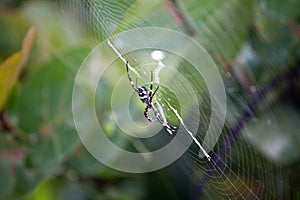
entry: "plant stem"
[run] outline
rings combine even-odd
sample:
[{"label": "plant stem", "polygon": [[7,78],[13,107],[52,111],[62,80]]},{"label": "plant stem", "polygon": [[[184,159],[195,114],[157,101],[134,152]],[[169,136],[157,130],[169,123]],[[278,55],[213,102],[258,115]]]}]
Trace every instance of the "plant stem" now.
[{"label": "plant stem", "polygon": [[1,123],[4,130],[11,133],[13,136],[18,137],[19,135],[18,131],[16,129],[11,123],[9,119],[6,114],[6,110],[4,108],[0,113],[0,123]]}]

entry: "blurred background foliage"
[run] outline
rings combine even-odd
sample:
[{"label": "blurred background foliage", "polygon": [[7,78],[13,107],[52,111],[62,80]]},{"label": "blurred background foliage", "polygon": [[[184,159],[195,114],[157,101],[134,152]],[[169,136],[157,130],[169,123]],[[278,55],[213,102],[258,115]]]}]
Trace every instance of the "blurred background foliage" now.
[{"label": "blurred background foliage", "polygon": [[[276,86],[270,86],[267,96],[260,101],[257,110],[253,110],[253,117],[243,128],[241,134],[227,156],[215,177],[211,177],[204,193],[204,199],[234,198],[239,199],[300,199],[300,135],[299,131],[300,117],[299,112],[300,92],[299,69],[289,76],[284,75],[292,69],[300,67],[300,0],[191,0],[181,1],[173,0],[135,1],[113,0],[87,1],[63,0],[65,1],[0,0],[0,107],[1,111],[0,134],[0,199],[122,199],[126,200],[143,199],[188,199],[196,195],[193,191],[200,178],[206,171],[206,164],[201,164],[193,153],[193,148],[180,159],[167,168],[154,172],[143,174],[134,174],[122,173],[108,168],[100,163],[89,154],[80,142],[75,129],[71,107],[72,88],[77,69],[94,46],[112,34],[133,28],[148,27],[163,27],[181,31],[192,37],[203,45],[217,64],[224,80],[228,96],[226,126],[219,143],[230,133],[230,128],[238,121],[257,90],[268,86],[269,82],[274,79],[278,80]],[[106,104],[98,112],[100,122],[111,137],[118,137],[119,131],[111,121],[108,113],[112,87],[108,81],[104,94],[98,97]],[[179,69],[192,81],[197,79],[184,61],[178,61]],[[118,74],[125,73],[123,64],[119,63]],[[115,160],[119,155],[112,155]],[[133,145],[127,142],[124,146]],[[144,62],[142,58],[138,62]]]}]

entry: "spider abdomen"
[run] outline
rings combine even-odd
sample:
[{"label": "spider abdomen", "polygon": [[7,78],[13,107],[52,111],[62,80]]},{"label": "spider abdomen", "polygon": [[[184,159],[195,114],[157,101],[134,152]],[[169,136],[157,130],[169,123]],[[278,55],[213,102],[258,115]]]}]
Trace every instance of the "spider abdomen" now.
[{"label": "spider abdomen", "polygon": [[145,86],[141,86],[137,88],[137,91],[140,99],[143,103],[147,103],[149,98],[149,94],[147,88]]}]

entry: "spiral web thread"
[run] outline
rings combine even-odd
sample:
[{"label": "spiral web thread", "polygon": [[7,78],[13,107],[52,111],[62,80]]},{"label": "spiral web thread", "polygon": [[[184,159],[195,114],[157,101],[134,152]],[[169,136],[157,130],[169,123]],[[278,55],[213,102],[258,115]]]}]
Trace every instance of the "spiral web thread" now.
[{"label": "spiral web thread", "polygon": [[[201,159],[199,160],[198,154],[193,151],[189,151],[190,157],[190,163],[182,165],[183,171],[189,176],[196,181],[198,188],[194,195],[199,198],[199,193],[209,199],[223,198],[238,199],[282,199],[283,193],[290,185],[285,185],[285,179],[287,175],[283,169],[279,169],[266,160],[248,143],[232,135],[233,130],[227,129],[224,136],[220,139],[225,141],[215,148],[220,149],[226,147],[227,151],[211,152],[212,161],[208,168],[204,167]],[[93,25],[89,32],[97,35],[100,30],[105,38],[110,36],[117,29],[121,27],[125,29],[142,27],[148,24],[148,21],[141,22],[138,15],[133,14],[129,15],[126,22],[121,21],[127,12],[135,5],[136,1],[115,1],[101,0],[87,1],[65,0],[64,8],[71,13],[85,14],[84,19]],[[240,102],[240,106],[244,108],[253,119],[255,116],[247,106],[247,102],[234,92],[228,94],[230,99]],[[222,29],[216,18],[210,17],[209,20],[213,25],[209,27],[202,25],[203,30],[202,34],[209,35],[212,28],[217,29]],[[169,18],[157,17],[152,25],[163,26],[170,28],[174,28]],[[243,127],[243,124],[237,124],[236,128],[239,133]],[[165,8],[159,7],[156,13],[163,13]],[[238,38],[230,38],[234,43],[242,39],[236,36]],[[224,6],[229,6],[238,2],[233,0]],[[131,71],[138,76],[140,75],[131,66]],[[230,144],[226,144],[226,139],[232,137]],[[199,174],[199,179],[195,178],[195,169]],[[90,11],[85,16],[86,10],[87,6]],[[119,56],[125,64],[125,58]],[[135,59],[128,57],[129,62]],[[118,50],[121,56],[123,50]],[[235,112],[235,110],[230,110],[227,112]],[[239,13],[233,13],[234,16]]]}]

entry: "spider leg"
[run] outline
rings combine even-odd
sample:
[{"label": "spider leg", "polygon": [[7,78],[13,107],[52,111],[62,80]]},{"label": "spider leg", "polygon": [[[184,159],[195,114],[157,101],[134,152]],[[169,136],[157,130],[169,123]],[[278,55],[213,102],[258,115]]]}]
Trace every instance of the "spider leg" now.
[{"label": "spider leg", "polygon": [[151,103],[154,96],[159,88],[159,84],[158,86],[152,94],[153,84],[153,71],[151,71],[151,77],[150,92],[149,94],[150,100]]},{"label": "spider leg", "polygon": [[150,95],[150,101],[151,103],[154,96],[159,88],[159,84],[152,95]]},{"label": "spider leg", "polygon": [[151,77],[150,84],[149,97],[153,96],[152,95],[153,90],[152,92],[153,86],[153,73],[151,70]]},{"label": "spider leg", "polygon": [[177,127],[173,126],[166,122],[165,122],[162,124],[171,135],[177,130]]},{"label": "spider leg", "polygon": [[[171,125],[163,120],[160,114],[157,110],[155,106],[157,104],[150,104],[152,105],[151,107],[153,111],[156,118],[157,118],[158,122],[162,124],[171,135],[176,131],[177,127]],[[154,92],[153,96],[155,94]],[[156,90],[157,92],[157,89]]]},{"label": "spider leg", "polygon": [[137,91],[137,78],[136,81],[136,87],[134,84],[131,77],[129,72],[128,61],[126,61],[126,67],[128,78],[131,84],[132,88],[136,91]]},{"label": "spider leg", "polygon": [[153,122],[153,120],[150,116],[149,118],[149,114],[148,109],[151,108],[147,105],[145,108],[144,113],[145,118],[146,117],[148,121]]}]

